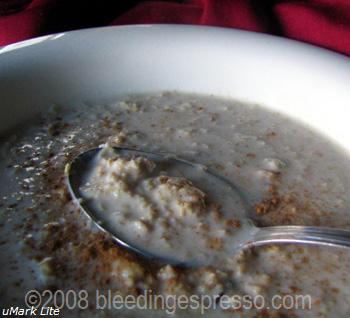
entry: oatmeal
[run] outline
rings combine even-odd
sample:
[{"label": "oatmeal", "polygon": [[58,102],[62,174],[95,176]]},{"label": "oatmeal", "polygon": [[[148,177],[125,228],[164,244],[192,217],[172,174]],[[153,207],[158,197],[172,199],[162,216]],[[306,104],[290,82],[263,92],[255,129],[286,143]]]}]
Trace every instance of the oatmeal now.
[{"label": "oatmeal", "polygon": [[[172,160],[166,156],[151,160],[143,156],[135,156],[127,157],[121,156],[111,147],[105,146],[95,158],[89,171],[81,172],[86,175],[80,190],[81,194],[80,202],[105,226],[119,238],[138,248],[155,256],[161,257],[170,262],[191,264],[192,266],[221,264],[221,267],[227,260],[227,255],[233,254],[234,241],[237,235],[243,235],[244,227],[247,223],[246,208],[234,188],[211,175],[203,172],[205,168],[189,165],[180,161]],[[201,185],[201,189],[197,188],[196,183]]]},{"label": "oatmeal", "polygon": [[[261,295],[269,299],[274,295],[303,294],[312,296],[312,309],[263,309],[207,310],[206,317],[348,317],[350,308],[350,252],[342,249],[296,245],[270,245],[232,254],[228,249],[228,238],[233,237],[244,227],[237,215],[241,209],[223,204],[224,190],[188,177],[157,171],[158,163],[139,158],[104,158],[90,177],[99,176],[83,189],[94,201],[99,196],[102,211],[110,211],[108,222],[124,222],[123,233],[129,240],[138,238],[141,247],[146,245],[166,256],[172,254],[175,247],[179,256],[201,261],[203,257],[208,261],[205,265],[186,268],[154,262],[125,249],[93,225],[70,198],[65,180],[65,167],[80,153],[103,144],[170,153],[208,167],[237,186],[249,205],[242,210],[260,226],[293,224],[350,228],[350,156],[322,136],[297,122],[258,106],[210,96],[174,93],[122,97],[113,104],[60,108],[55,106],[39,119],[20,130],[2,137],[0,165],[2,173],[0,229],[1,304],[23,305],[25,290],[85,290],[94,296],[97,289],[123,295],[140,295],[150,291],[155,295],[209,295],[216,297],[243,295]],[[64,310],[61,316],[68,317],[164,317],[163,310],[131,311],[96,310],[93,301],[89,309],[81,311]],[[201,312],[194,310],[176,312],[176,316],[196,316]],[[182,233],[176,241],[176,232]]]}]

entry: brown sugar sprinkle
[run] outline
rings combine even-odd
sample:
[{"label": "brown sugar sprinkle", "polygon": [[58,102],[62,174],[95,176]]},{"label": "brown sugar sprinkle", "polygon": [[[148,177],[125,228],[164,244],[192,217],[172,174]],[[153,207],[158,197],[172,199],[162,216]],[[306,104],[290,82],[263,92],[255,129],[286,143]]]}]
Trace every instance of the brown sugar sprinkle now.
[{"label": "brown sugar sprinkle", "polygon": [[255,212],[258,214],[266,214],[273,210],[274,209],[276,209],[280,203],[280,198],[277,196],[273,196],[273,197],[266,199],[265,199],[259,203],[254,206]]},{"label": "brown sugar sprinkle", "polygon": [[239,220],[233,219],[228,219],[230,220],[226,220],[225,223],[226,226],[234,228],[238,228],[241,227],[241,222]]},{"label": "brown sugar sprinkle", "polygon": [[58,136],[65,128],[69,127],[69,124],[64,122],[58,121],[54,123],[49,125],[48,130],[49,135],[54,136]]},{"label": "brown sugar sprinkle", "polygon": [[247,158],[251,158],[252,159],[256,158],[256,154],[252,153],[247,153],[246,156]]},{"label": "brown sugar sprinkle", "polygon": [[296,286],[291,286],[289,287],[291,291],[291,292],[295,293],[299,293],[303,290],[302,289]]},{"label": "brown sugar sprinkle", "polygon": [[207,244],[208,248],[216,250],[219,250],[223,248],[223,239],[218,237],[212,237],[207,240]]},{"label": "brown sugar sprinkle", "polygon": [[266,137],[270,138],[271,137],[276,137],[277,136],[276,132],[272,131],[273,132],[268,132],[266,135]]},{"label": "brown sugar sprinkle", "polygon": [[[157,264],[151,264],[145,260],[119,246],[105,234],[100,232],[95,233],[76,224],[71,221],[64,224],[54,223],[47,224],[44,228],[43,238],[39,246],[35,259],[42,261],[48,254],[50,258],[47,264],[51,276],[62,279],[65,281],[73,280],[81,285],[93,282],[94,286],[102,289],[115,288],[119,289],[128,293],[139,294],[142,290],[137,288],[140,281],[140,286],[145,286],[149,289],[153,289],[156,281],[155,274],[159,267]],[[129,276],[136,281],[130,283],[122,276],[124,271],[129,271]],[[74,263],[70,262],[71,259],[75,259]]]},{"label": "brown sugar sprinkle", "polygon": [[270,197],[262,200],[262,201],[254,206],[254,208],[255,212],[259,215],[264,215],[277,208],[281,202],[281,198],[278,193],[277,186],[281,179],[281,175],[279,174],[274,174],[275,178],[273,179],[273,183],[269,188],[268,192],[270,193]]},{"label": "brown sugar sprinkle", "polygon": [[310,262],[310,258],[307,256],[303,256],[301,260],[302,263],[305,264],[309,264]]},{"label": "brown sugar sprinkle", "polygon": [[259,218],[257,221],[262,226],[277,225],[308,225],[319,226],[321,225],[326,226],[330,216],[330,212],[324,210],[318,207],[315,202],[311,202],[308,198],[302,198],[292,193],[281,195],[275,194],[268,198],[263,200],[254,206],[256,214]]}]

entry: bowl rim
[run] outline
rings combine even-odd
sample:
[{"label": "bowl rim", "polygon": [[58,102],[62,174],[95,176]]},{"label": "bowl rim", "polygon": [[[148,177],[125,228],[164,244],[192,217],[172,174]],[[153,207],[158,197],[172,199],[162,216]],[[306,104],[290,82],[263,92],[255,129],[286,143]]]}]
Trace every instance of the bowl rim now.
[{"label": "bowl rim", "polygon": [[92,31],[101,31],[109,29],[129,29],[149,27],[156,28],[170,27],[171,28],[205,29],[222,30],[244,34],[251,34],[272,39],[283,42],[284,41],[308,48],[322,51],[325,53],[337,55],[338,57],[350,60],[350,57],[343,53],[305,41],[268,33],[251,30],[249,30],[219,26],[193,24],[157,23],[149,24],[145,23],[137,24],[116,25],[92,27],[78,29],[52,33],[45,35],[37,36],[23,40],[1,46],[0,47],[0,59],[2,54],[16,50],[22,49],[28,46],[34,46],[40,43],[53,38],[57,38],[65,34],[72,34],[70,35],[88,33]]}]

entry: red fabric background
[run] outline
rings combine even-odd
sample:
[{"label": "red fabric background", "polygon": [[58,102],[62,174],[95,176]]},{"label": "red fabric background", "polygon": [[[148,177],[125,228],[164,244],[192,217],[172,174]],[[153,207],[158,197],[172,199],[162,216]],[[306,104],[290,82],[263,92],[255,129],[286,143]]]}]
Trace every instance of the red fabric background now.
[{"label": "red fabric background", "polygon": [[311,0],[307,1],[295,0],[218,0],[146,1],[123,0],[0,0],[0,46],[37,36],[69,30],[107,25],[135,24],[144,23],[181,23],[231,27],[268,33],[279,35],[319,45],[345,54],[350,56],[350,0]]}]

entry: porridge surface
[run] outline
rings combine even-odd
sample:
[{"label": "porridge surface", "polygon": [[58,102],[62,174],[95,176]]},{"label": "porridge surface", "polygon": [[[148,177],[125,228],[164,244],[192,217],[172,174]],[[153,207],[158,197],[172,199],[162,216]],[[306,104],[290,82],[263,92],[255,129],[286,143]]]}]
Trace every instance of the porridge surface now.
[{"label": "porridge surface", "polygon": [[[75,107],[71,109],[54,107],[35,123],[2,138],[0,163],[2,172],[0,230],[0,260],[1,274],[0,297],[5,305],[23,304],[24,291],[32,289],[61,289],[112,290],[121,294],[142,294],[146,289],[164,295],[239,295],[310,294],[313,302],[311,311],[295,310],[209,311],[206,316],[239,317],[346,317],[350,314],[350,278],[348,274],[350,263],[350,253],[346,250],[296,245],[273,245],[252,249],[233,255],[228,254],[224,262],[201,267],[183,269],[148,261],[116,245],[107,235],[100,232],[82,215],[67,193],[64,171],[65,165],[81,152],[104,144],[140,148],[157,152],[166,151],[210,168],[238,185],[250,204],[249,215],[259,225],[317,225],[350,228],[350,161],[348,155],[324,138],[300,124],[257,106],[214,97],[174,93],[124,97],[112,104]],[[201,185],[187,184],[178,179],[156,177],[148,186],[153,187],[153,195],[168,196],[171,189],[176,192],[171,195],[174,213],[194,212],[193,226],[197,222],[205,202],[202,196],[211,192],[201,190]],[[129,209],[134,213],[148,213],[148,222],[135,222],[130,226],[141,233],[152,225],[152,209],[143,209],[142,202],[128,200],[139,206]],[[116,316],[114,311],[97,311],[91,310],[78,312],[66,310],[65,316]],[[163,312],[127,311],[118,315],[127,317],[164,316]],[[207,243],[216,251],[227,234],[220,233]],[[240,227],[234,217],[224,228],[228,232]],[[148,172],[153,163],[135,162],[134,169],[139,164]],[[186,312],[178,311],[177,316],[197,315],[196,311]],[[180,209],[181,204],[187,204],[191,209]],[[140,177],[131,172],[127,178]],[[185,203],[181,194],[186,193]],[[163,222],[168,219],[164,213]]]}]

